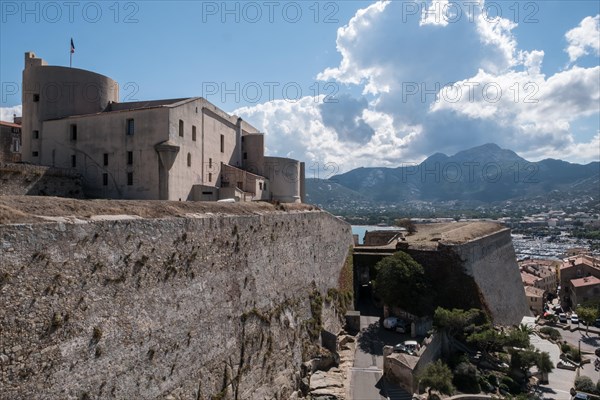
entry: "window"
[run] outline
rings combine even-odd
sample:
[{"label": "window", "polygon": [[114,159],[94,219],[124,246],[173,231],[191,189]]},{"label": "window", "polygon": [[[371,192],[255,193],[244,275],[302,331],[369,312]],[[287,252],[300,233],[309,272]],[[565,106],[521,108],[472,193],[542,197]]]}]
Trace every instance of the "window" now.
[{"label": "window", "polygon": [[179,120],[179,135],[180,137],[184,137],[184,124],[183,120]]},{"label": "window", "polygon": [[39,155],[40,154],[36,151],[33,151],[32,153],[32,157],[38,157]]},{"label": "window", "polygon": [[132,151],[128,151],[127,154],[127,165],[133,165],[133,153]]},{"label": "window", "polygon": [[134,119],[127,119],[126,126],[126,134],[129,135],[133,135],[134,133]]},{"label": "window", "polygon": [[268,183],[264,182],[263,189],[264,190],[266,191],[267,189],[267,184]]},{"label": "window", "polygon": [[263,188],[263,186],[262,182],[259,182],[259,189],[262,190]]},{"label": "window", "polygon": [[196,126],[193,125],[192,128],[192,140],[195,141],[196,141]]},{"label": "window", "polygon": [[103,164],[104,166],[108,166],[108,160],[109,156],[108,153],[104,153],[103,156]]},{"label": "window", "polygon": [[208,182],[212,182],[212,173],[209,173],[208,176]]},{"label": "window", "polygon": [[244,160],[247,159],[247,152],[244,152],[243,154],[243,158]]},{"label": "window", "polygon": [[208,164],[209,168],[212,168],[212,158],[209,158],[209,166]]},{"label": "window", "polygon": [[40,98],[40,95],[38,94],[33,94],[33,102],[39,102]]},{"label": "window", "polygon": [[32,135],[33,139],[39,139],[39,131],[37,130],[33,130],[33,131]]},{"label": "window", "polygon": [[103,173],[103,186],[108,186],[108,175],[107,173]]},{"label": "window", "polygon": [[72,141],[76,141],[77,139],[77,125],[75,124],[71,124],[70,127],[70,140]]},{"label": "window", "polygon": [[71,158],[71,167],[74,168],[76,167],[76,155],[72,155]]},{"label": "window", "polygon": [[191,155],[189,152],[187,155],[187,166],[190,167],[191,167],[192,164]]},{"label": "window", "polygon": [[128,172],[127,175],[127,184],[128,186],[132,186],[133,184],[133,174],[132,172]]},{"label": "window", "polygon": [[224,135],[220,135],[220,149],[223,154],[224,152]]}]

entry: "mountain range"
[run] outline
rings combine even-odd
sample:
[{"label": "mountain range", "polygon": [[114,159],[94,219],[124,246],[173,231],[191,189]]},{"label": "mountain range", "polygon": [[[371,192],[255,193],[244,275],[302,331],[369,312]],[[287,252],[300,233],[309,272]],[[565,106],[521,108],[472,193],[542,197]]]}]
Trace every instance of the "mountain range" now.
[{"label": "mountain range", "polygon": [[530,162],[521,157],[513,151],[501,148],[495,144],[486,144],[463,151],[451,156],[440,153],[433,154],[419,164],[405,165],[395,168],[374,167],[370,168],[360,168],[326,179],[307,179],[307,201],[314,204],[332,204],[340,202],[358,202],[397,203],[408,201],[438,201],[467,200],[488,203],[550,194],[555,191],[577,195],[588,195],[597,200],[600,198],[600,162],[593,162],[583,165],[552,159]]}]

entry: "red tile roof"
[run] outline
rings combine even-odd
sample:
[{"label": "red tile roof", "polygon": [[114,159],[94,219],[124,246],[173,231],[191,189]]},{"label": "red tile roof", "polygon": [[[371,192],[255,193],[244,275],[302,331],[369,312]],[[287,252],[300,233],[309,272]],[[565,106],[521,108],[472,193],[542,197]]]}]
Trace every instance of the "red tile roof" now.
[{"label": "red tile roof", "polygon": [[600,279],[594,276],[590,276],[588,277],[573,279],[570,281],[573,287],[579,287],[595,285],[600,285]]},{"label": "red tile roof", "polygon": [[0,125],[5,126],[19,128],[21,128],[21,125],[9,122],[4,121],[0,121]]}]

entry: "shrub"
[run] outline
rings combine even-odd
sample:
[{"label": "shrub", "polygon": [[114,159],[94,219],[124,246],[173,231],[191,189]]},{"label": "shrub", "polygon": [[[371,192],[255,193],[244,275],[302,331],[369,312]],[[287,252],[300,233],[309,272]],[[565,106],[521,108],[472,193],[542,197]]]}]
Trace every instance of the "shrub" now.
[{"label": "shrub", "polygon": [[559,340],[561,337],[560,331],[557,330],[557,329],[550,327],[542,327],[540,330],[540,332],[544,334],[549,336],[552,340]]},{"label": "shrub", "polygon": [[589,393],[595,393],[596,389],[596,386],[589,377],[585,376],[579,376],[579,377],[575,379],[575,389],[581,391]]}]

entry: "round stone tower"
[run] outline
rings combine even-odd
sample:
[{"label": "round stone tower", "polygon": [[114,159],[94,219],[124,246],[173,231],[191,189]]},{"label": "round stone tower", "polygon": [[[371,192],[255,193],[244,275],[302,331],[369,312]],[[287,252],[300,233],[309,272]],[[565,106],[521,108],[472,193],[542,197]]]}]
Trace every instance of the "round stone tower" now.
[{"label": "round stone tower", "polygon": [[104,111],[110,102],[118,102],[119,90],[117,82],[108,77],[89,71],[74,68],[55,66],[48,66],[44,60],[36,57],[33,52],[26,52],[22,86],[22,160],[37,164],[41,158],[43,135],[43,121],[76,115],[96,113]]}]

